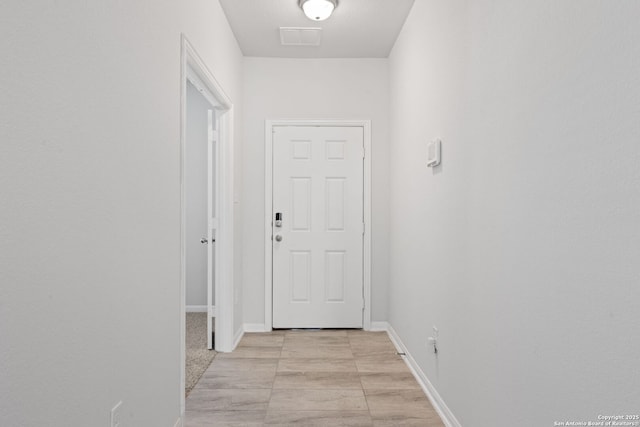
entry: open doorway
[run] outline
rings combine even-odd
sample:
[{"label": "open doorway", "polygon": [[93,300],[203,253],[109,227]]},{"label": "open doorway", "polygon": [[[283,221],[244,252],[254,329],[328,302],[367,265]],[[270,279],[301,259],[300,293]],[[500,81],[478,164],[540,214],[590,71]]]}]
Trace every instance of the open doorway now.
[{"label": "open doorway", "polygon": [[186,226],[185,259],[186,315],[185,392],[188,394],[208,367],[217,352],[213,351],[215,340],[215,322],[216,254],[216,239],[218,212],[218,157],[218,114],[219,104],[194,73],[187,72],[186,115],[185,178],[185,220]]},{"label": "open doorway", "polygon": [[185,408],[187,333],[187,316],[193,317],[190,321],[190,335],[196,335],[193,344],[201,355],[206,354],[208,359],[217,352],[230,352],[233,346],[233,178],[233,105],[186,37],[182,34],[181,67],[181,276],[181,413]]}]

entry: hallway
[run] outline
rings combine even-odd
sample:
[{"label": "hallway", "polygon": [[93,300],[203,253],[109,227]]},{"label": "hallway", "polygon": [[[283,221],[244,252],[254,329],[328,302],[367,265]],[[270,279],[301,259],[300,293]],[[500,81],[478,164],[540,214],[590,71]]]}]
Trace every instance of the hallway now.
[{"label": "hallway", "polygon": [[415,426],[432,427],[443,426],[440,419],[385,332],[366,332],[358,330],[333,330],[329,331],[274,331],[270,333],[246,334],[234,352],[218,354],[189,396],[186,402],[186,427],[252,426]]},{"label": "hallway", "polygon": [[[298,0],[37,1],[5,0],[0,8],[0,343],[0,424],[19,427],[354,426],[542,427],[603,421],[602,417],[624,414],[640,427],[640,68],[640,0],[451,0],[333,0],[335,12],[324,21],[310,20]],[[274,280],[287,279],[297,309],[324,301],[338,307],[356,285],[363,290],[349,300],[357,323],[274,323],[274,315],[289,318],[273,299],[288,300]],[[216,355],[197,383],[187,369],[186,312],[215,319]],[[317,151],[309,135],[288,139],[289,148],[278,149],[277,124],[363,127],[364,149],[352,151],[344,136],[327,138]],[[322,230],[327,242],[362,228],[363,256],[344,248],[296,243]],[[217,203],[207,197],[192,234],[186,226],[192,183],[204,185],[199,201],[216,186]],[[202,140],[199,178],[187,176],[189,124],[194,119]],[[202,254],[201,292],[188,292],[188,252]],[[187,101],[189,91],[211,103],[196,118]],[[289,327],[362,328],[388,333],[350,330],[284,331]],[[357,162],[357,186],[337,166]],[[316,176],[315,162],[334,165],[337,171]],[[346,205],[358,205],[352,216]]]}]

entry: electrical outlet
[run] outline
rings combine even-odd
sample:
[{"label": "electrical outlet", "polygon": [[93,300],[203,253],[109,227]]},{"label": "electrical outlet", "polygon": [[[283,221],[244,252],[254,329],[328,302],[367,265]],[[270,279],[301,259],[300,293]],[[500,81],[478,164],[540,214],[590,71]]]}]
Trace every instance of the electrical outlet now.
[{"label": "electrical outlet", "polygon": [[123,405],[122,401],[119,401],[111,410],[111,422],[110,426],[113,427],[123,427],[123,425],[121,421],[122,419],[122,405]]}]

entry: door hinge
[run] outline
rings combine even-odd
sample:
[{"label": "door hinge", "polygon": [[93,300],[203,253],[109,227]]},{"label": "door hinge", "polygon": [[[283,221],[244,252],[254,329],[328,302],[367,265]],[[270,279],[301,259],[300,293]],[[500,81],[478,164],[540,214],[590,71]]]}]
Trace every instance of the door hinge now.
[{"label": "door hinge", "polygon": [[362,309],[364,312],[365,308],[365,299],[363,295],[362,300]]},{"label": "door hinge", "polygon": [[362,224],[362,235],[366,234],[365,233],[366,227],[364,221]]},{"label": "door hinge", "polygon": [[365,156],[365,148],[363,145],[362,150],[362,157],[364,160]]}]

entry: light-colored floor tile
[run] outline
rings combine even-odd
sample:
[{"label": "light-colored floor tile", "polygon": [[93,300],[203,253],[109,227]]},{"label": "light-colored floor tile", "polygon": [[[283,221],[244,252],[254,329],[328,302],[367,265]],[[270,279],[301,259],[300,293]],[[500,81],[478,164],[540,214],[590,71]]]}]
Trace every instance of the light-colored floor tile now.
[{"label": "light-colored floor tile", "polygon": [[374,332],[356,331],[354,332],[349,332],[347,335],[349,340],[356,343],[359,342],[380,343],[382,342],[387,343],[391,343],[391,340],[386,332]]},{"label": "light-colored floor tile", "polygon": [[345,344],[349,344],[349,337],[345,334],[332,335],[328,335],[324,333],[302,333],[298,334],[286,334],[284,337],[284,342],[300,342],[304,343],[305,341],[324,342],[328,343]]},{"label": "light-colored floor tile", "polygon": [[341,359],[312,358],[300,359],[290,358],[292,359],[280,359],[278,364],[277,371],[280,372],[357,372],[356,363],[353,358]]},{"label": "light-colored floor tile", "polygon": [[388,336],[387,332],[385,331],[366,331],[362,329],[347,329],[346,331],[348,335],[383,335]]},{"label": "light-colored floor tile", "polygon": [[376,356],[355,358],[355,363],[359,372],[411,372],[402,357],[395,355],[391,356],[379,357]]},{"label": "light-colored floor tile", "polygon": [[377,333],[373,332],[368,335],[366,333],[354,335],[349,335],[349,340],[354,356],[357,357],[377,355],[397,355],[397,350],[386,333]]},{"label": "light-colored floor tile", "polygon": [[370,358],[374,357],[392,359],[398,356],[396,350],[391,348],[373,347],[353,347],[352,345],[351,350],[353,355],[356,359],[365,358]]},{"label": "light-colored floor tile", "polygon": [[395,418],[385,419],[373,419],[373,427],[445,427],[437,413],[434,413],[433,415],[427,418],[412,418],[400,416],[396,416]]},{"label": "light-colored floor tile", "polygon": [[348,340],[352,348],[355,349],[383,351],[388,351],[396,353],[397,351],[394,345],[388,340],[378,340],[368,341],[364,339]]},{"label": "light-colored floor tile", "polygon": [[353,358],[353,354],[350,346],[338,345],[333,346],[316,346],[294,347],[283,347],[281,354],[281,358],[315,358],[338,359],[342,359]]},{"label": "light-colored floor tile", "polygon": [[349,336],[349,342],[351,346],[351,351],[356,359],[366,357],[393,358],[398,356],[398,351],[386,334],[380,335],[374,332],[375,335],[369,338],[365,335],[359,335]]},{"label": "light-colored floor tile", "polygon": [[277,374],[273,388],[277,389],[362,389],[359,374],[356,372],[282,372]]},{"label": "light-colored floor tile", "polygon": [[212,389],[200,388],[193,391],[186,400],[186,411],[211,411],[240,410],[247,411],[266,410],[267,408],[271,393],[271,389]]},{"label": "light-colored floor tile", "polygon": [[279,329],[275,329],[267,332],[248,332],[245,334],[254,334],[252,333],[263,335],[281,335],[283,336],[287,334],[290,330]]},{"label": "light-colored floor tile", "polygon": [[266,426],[292,427],[306,426],[321,427],[372,427],[372,421],[369,412],[365,411],[268,411],[265,423]]},{"label": "light-colored floor tile", "polygon": [[355,411],[367,409],[367,404],[362,390],[279,390],[273,389],[269,406],[269,410],[290,410],[294,409],[302,411],[313,411],[332,410],[337,411],[346,410]]},{"label": "light-colored floor tile", "polygon": [[202,388],[215,389],[272,389],[275,378],[275,371],[218,371],[208,370],[201,378],[194,390]]},{"label": "light-colored floor tile", "polygon": [[225,358],[215,358],[210,368],[207,372],[230,371],[264,371],[275,372],[277,368],[280,359],[276,358]]},{"label": "light-colored floor tile", "polygon": [[355,358],[368,357],[385,357],[390,358],[398,356],[397,351],[392,347],[377,347],[379,348],[371,347],[352,347],[352,353]]},{"label": "light-colored floor tile", "polygon": [[218,355],[196,386],[187,400],[186,427],[262,426],[275,427],[341,427],[363,426],[372,427],[443,427],[442,422],[386,334],[351,330],[322,330],[318,331],[279,331],[269,334],[246,334],[235,352]]},{"label": "light-colored floor tile", "polygon": [[347,337],[329,337],[321,336],[319,337],[285,337],[283,345],[283,349],[302,348],[324,346],[351,346]]},{"label": "light-colored floor tile", "polygon": [[360,373],[360,381],[361,379],[363,389],[396,390],[401,390],[412,389],[421,390],[421,389],[414,376],[409,372],[372,372],[370,373]]},{"label": "light-colored floor tile", "polygon": [[281,346],[246,346],[244,347],[238,347],[233,351],[229,353],[218,353],[216,357],[221,359],[242,358],[280,358]]},{"label": "light-colored floor tile", "polygon": [[385,420],[400,419],[410,419],[414,418],[423,419],[432,417],[435,412],[422,390],[365,390],[367,402],[372,418]]},{"label": "light-colored floor tile", "polygon": [[274,334],[252,333],[245,333],[243,337],[238,346],[239,347],[279,347],[283,345],[284,339],[284,334]]},{"label": "light-colored floor tile", "polygon": [[285,332],[285,337],[301,337],[305,336],[316,337],[324,336],[331,337],[347,337],[347,330],[289,330]]},{"label": "light-colored floor tile", "polygon": [[230,426],[239,427],[239,426],[246,427],[262,426],[266,417],[266,411],[187,411],[185,415],[186,420],[185,427],[226,427]]}]

